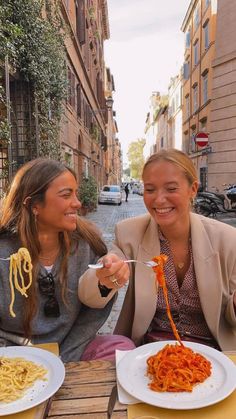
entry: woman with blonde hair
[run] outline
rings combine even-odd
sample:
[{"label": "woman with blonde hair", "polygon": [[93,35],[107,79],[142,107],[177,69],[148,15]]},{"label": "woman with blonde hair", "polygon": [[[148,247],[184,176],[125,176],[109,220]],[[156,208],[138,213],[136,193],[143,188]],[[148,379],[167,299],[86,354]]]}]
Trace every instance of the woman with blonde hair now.
[{"label": "woman with blonde hair", "polygon": [[123,306],[114,332],[130,337],[138,345],[154,341],[174,339],[167,315],[162,288],[156,285],[155,276],[150,268],[141,264],[124,264],[122,268],[113,269],[118,260],[133,259],[140,261],[147,261],[161,254],[169,256],[164,268],[167,284],[170,307],[177,328],[182,339],[199,342],[223,350],[231,350],[236,348],[236,232],[235,228],[221,222],[193,213],[192,204],[198,188],[197,174],[191,159],[184,152],[174,149],[163,149],[150,157],[143,167],[144,199],[148,214],[124,220],[117,224],[115,241],[110,253],[103,257],[105,267],[94,273],[89,271],[83,280],[98,281],[109,288],[109,282],[115,275],[117,287],[124,286],[129,275],[129,283]]},{"label": "woman with blonde hair", "polygon": [[[11,184],[0,211],[0,292],[1,297],[0,306],[0,346],[34,343],[58,342],[61,356],[64,361],[79,360],[86,351],[86,347],[90,342],[95,340],[99,350],[95,356],[105,358],[111,356],[106,351],[108,337],[96,337],[96,333],[108,317],[114,301],[116,290],[110,292],[109,298],[103,295],[102,288],[97,295],[91,307],[90,301],[93,291],[89,285],[80,295],[80,281],[89,263],[93,263],[107,252],[107,248],[95,226],[77,215],[81,205],[78,196],[78,185],[74,172],[62,163],[49,159],[39,158],[27,163],[18,170]],[[28,299],[15,290],[15,299],[13,307],[15,317],[11,316],[9,308],[12,302],[11,289],[9,282],[9,256],[17,252],[20,247],[27,248],[31,257],[33,268],[33,282],[28,291]],[[121,339],[116,341],[117,348],[125,342]],[[116,267],[122,268],[122,262],[117,262]]]}]

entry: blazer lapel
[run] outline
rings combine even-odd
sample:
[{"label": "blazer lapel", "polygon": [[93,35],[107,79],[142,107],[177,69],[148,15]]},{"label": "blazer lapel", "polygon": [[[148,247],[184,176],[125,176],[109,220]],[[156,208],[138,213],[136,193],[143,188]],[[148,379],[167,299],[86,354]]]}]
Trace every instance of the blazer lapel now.
[{"label": "blazer lapel", "polygon": [[219,324],[221,301],[221,276],[220,274],[221,270],[218,252],[214,250],[204,227],[199,217],[194,214],[191,214],[191,231],[192,247],[196,277],[202,309],[209,328],[214,336],[217,336],[217,325]]},{"label": "blazer lapel", "polygon": [[[155,314],[157,297],[157,286],[155,278],[155,274],[152,269],[142,264],[136,264],[135,269],[135,306],[134,321],[132,331],[132,338],[136,340],[145,333],[149,325]],[[146,261],[150,260],[155,256],[160,254],[160,248],[157,225],[152,218],[144,235],[142,243],[138,246],[137,260],[142,261]]]}]

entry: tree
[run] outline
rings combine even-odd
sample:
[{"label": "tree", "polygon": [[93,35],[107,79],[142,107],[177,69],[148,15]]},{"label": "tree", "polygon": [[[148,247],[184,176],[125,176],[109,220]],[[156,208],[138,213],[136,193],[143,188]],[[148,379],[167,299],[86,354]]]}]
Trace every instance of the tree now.
[{"label": "tree", "polygon": [[144,164],[144,160],[143,149],[146,143],[145,139],[139,139],[136,141],[131,142],[129,146],[127,155],[129,163],[130,169],[130,176],[134,179],[141,179],[142,169]]},{"label": "tree", "polygon": [[127,176],[125,177],[130,177],[130,167],[127,167],[127,168],[123,170],[123,175]]}]

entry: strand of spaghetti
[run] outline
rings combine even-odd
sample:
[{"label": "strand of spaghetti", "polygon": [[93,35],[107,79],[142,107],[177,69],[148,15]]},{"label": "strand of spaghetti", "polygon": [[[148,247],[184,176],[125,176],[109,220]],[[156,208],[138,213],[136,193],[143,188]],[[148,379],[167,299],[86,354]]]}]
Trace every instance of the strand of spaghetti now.
[{"label": "strand of spaghetti", "polygon": [[[26,248],[19,248],[18,252],[11,255],[10,258],[10,262],[9,279],[11,295],[11,302],[9,308],[10,314],[12,317],[16,317],[13,308],[15,300],[15,289],[20,292],[24,296],[28,298],[27,291],[32,284],[32,264],[30,254]],[[23,270],[28,276],[29,280],[27,286],[25,283],[25,279],[22,270],[22,264],[23,266]],[[18,274],[22,283],[20,284],[18,279]]]},{"label": "strand of spaghetti", "polygon": [[15,293],[13,281],[13,264],[11,262],[11,258],[10,261],[10,265],[9,276],[9,280],[11,295],[11,301],[9,307],[10,314],[12,317],[16,317],[15,312],[14,314],[13,308],[15,300]]},{"label": "strand of spaghetti", "polygon": [[[20,293],[26,297],[27,297],[27,292],[26,294],[27,289],[31,286],[32,280],[32,274],[31,276],[32,269],[32,265],[30,255],[27,249],[25,248],[20,248],[17,253],[11,255],[12,261],[14,268],[15,287]],[[21,266],[23,262],[23,268],[24,272],[29,274],[29,281],[27,286],[25,286],[25,282],[24,277],[22,273],[22,268]],[[19,284],[18,279],[17,270],[21,280],[21,285]],[[27,269],[27,265],[28,263],[28,267]]]},{"label": "strand of spaghetti", "polygon": [[[12,261],[14,268],[14,279],[15,287],[20,293],[26,297],[27,297],[26,291],[25,289],[24,278],[22,273],[21,262],[21,258],[22,254],[18,253],[13,255],[12,256]],[[19,280],[20,279],[21,280],[21,284],[20,285]],[[19,276],[19,278],[18,280],[18,276]],[[18,273],[18,275],[16,274]]]},{"label": "strand of spaghetti", "polygon": [[166,283],[166,279],[164,273],[164,265],[166,262],[168,258],[166,255],[162,254],[161,255],[154,257],[152,260],[157,263],[157,266],[153,266],[153,270],[156,274],[156,279],[160,286],[162,287],[165,301],[166,305],[167,313],[173,333],[177,341],[183,346],[183,344],[181,340],[175,324],[172,317],[168,298],[168,293]]}]

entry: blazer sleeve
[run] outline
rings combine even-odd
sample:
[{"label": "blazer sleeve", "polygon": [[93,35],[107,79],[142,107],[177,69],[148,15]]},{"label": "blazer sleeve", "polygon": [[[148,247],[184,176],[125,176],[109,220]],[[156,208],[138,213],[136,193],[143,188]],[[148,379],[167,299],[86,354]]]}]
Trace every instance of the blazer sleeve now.
[{"label": "blazer sleeve", "polygon": [[98,287],[98,279],[96,275],[95,270],[89,268],[80,278],[78,288],[78,296],[80,301],[87,306],[94,308],[101,308],[105,307],[108,302],[113,298],[116,293],[117,295],[117,290],[113,289],[110,292],[107,297],[102,297]]},{"label": "blazer sleeve", "polygon": [[231,276],[229,280],[229,298],[225,313],[225,317],[228,322],[232,327],[236,328],[236,308],[233,301],[234,294],[236,293],[236,263],[235,261]]}]

